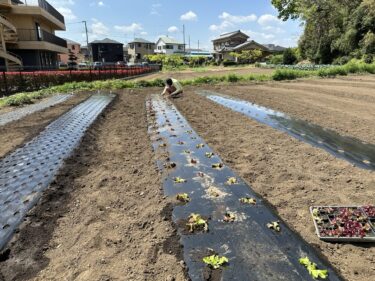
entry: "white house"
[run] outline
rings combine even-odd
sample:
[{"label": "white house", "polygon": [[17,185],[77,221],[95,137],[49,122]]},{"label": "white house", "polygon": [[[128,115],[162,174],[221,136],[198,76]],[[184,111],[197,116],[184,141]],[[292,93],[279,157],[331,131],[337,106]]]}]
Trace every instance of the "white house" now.
[{"label": "white house", "polygon": [[184,51],[184,44],[179,42],[176,40],[175,39],[164,36],[163,36],[159,38],[156,44],[156,46],[155,53],[160,54],[169,54],[167,55],[178,53],[183,53]]}]

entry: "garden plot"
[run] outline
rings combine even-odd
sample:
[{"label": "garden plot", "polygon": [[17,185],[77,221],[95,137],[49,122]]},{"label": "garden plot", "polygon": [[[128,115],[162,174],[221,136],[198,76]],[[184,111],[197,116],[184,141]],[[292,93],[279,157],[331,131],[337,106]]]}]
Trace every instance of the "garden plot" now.
[{"label": "garden plot", "polygon": [[0,250],[4,247],[11,237],[14,231],[22,221],[28,210],[32,208],[38,200],[43,192],[48,186],[62,165],[64,161],[77,146],[88,127],[92,124],[97,117],[112,100],[114,96],[110,95],[102,95],[98,94],[93,96],[68,112],[52,123],[38,136],[0,161]]},{"label": "garden plot", "polygon": [[[291,280],[313,280],[303,265],[308,263],[299,259],[307,257],[321,269],[328,269],[328,275],[327,280],[341,280],[334,271],[323,261],[319,258],[314,249],[302,240],[281,221],[252,189],[234,174],[191,128],[185,119],[175,108],[172,104],[156,96],[147,101],[147,107],[149,119],[149,130],[153,143],[154,150],[158,156],[158,166],[166,173],[164,185],[166,195],[175,197],[184,203],[174,209],[173,216],[174,220],[178,226],[184,248],[184,257],[189,269],[189,275],[192,280],[202,280],[202,275],[207,279],[211,280],[219,279],[221,274],[224,280]],[[206,271],[202,258],[213,254],[228,258],[228,262],[222,271]]]},{"label": "garden plot", "polygon": [[56,95],[52,97],[47,99],[46,100],[39,103],[20,108],[10,112],[6,113],[0,115],[0,126],[6,125],[6,124],[20,119],[26,116],[42,110],[53,106],[63,102],[73,96],[71,95]]},{"label": "garden plot", "polygon": [[209,91],[199,91],[198,93],[219,104],[229,108],[235,111],[243,114],[257,121],[284,132],[300,140],[324,149],[336,157],[344,159],[357,166],[366,169],[375,170],[375,145],[363,142],[357,139],[350,137],[342,136],[333,131],[311,123],[301,120],[292,118],[280,112],[242,100]]}]

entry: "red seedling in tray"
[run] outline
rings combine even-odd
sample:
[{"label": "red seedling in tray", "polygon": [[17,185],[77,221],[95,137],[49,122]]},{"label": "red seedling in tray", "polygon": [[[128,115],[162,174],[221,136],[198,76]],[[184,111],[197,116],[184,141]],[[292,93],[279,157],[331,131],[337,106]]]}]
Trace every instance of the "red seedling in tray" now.
[{"label": "red seedling in tray", "polygon": [[375,233],[371,226],[369,218],[366,211],[367,209],[371,214],[372,208],[348,207],[317,207],[311,209],[312,214],[318,231],[321,238],[323,239],[330,238],[340,240],[340,238],[349,239],[359,239],[368,238],[375,239]]},{"label": "red seedling in tray", "polygon": [[362,209],[363,211],[367,216],[372,218],[375,219],[375,206],[369,205],[365,206],[363,206]]}]

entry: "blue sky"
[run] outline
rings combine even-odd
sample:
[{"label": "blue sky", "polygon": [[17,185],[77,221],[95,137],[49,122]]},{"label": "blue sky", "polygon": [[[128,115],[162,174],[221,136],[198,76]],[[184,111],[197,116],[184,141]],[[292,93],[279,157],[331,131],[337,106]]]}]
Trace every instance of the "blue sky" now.
[{"label": "blue sky", "polygon": [[186,1],[170,0],[49,0],[65,17],[67,28],[67,32],[58,32],[57,35],[85,44],[84,25],[80,21],[87,20],[89,32],[89,41],[107,37],[125,43],[136,37],[141,37],[155,42],[159,35],[167,35],[182,41],[182,26],[185,25],[187,45],[189,36],[192,48],[196,48],[199,40],[200,46],[206,49],[212,49],[211,40],[222,33],[241,29],[259,43],[272,43],[284,46],[295,46],[302,31],[300,24],[296,21],[283,22],[277,19],[277,12],[273,7],[270,0],[192,0]]}]

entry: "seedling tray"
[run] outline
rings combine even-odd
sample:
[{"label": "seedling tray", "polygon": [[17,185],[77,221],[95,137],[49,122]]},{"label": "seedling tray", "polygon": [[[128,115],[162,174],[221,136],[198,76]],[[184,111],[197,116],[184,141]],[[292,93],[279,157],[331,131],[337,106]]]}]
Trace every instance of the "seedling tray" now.
[{"label": "seedling tray", "polygon": [[[370,207],[374,208],[374,206],[311,206],[310,210],[314,223],[317,235],[321,240],[329,242],[375,242],[375,216],[369,216],[365,208]],[[362,226],[362,232],[360,230]]]}]

